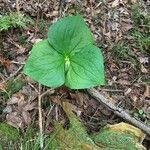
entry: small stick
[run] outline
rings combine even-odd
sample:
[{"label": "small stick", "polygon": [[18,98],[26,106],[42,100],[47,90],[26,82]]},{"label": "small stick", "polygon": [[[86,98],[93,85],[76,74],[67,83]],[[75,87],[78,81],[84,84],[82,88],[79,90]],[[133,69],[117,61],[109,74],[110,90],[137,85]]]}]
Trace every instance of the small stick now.
[{"label": "small stick", "polygon": [[38,104],[39,118],[39,122],[40,136],[40,148],[43,149],[43,130],[42,117],[42,113],[41,100],[41,84],[39,84],[38,97]]},{"label": "small stick", "polygon": [[90,95],[95,99],[104,105],[112,111],[114,112],[114,114],[118,115],[120,117],[129,122],[143,131],[148,135],[150,136],[150,127],[149,127],[145,124],[142,122],[131,116],[126,112],[122,109],[117,107],[111,103],[111,101],[106,98],[97,91],[96,89],[92,88],[93,89],[89,89],[87,90]]},{"label": "small stick", "polygon": [[41,94],[40,96],[42,97],[49,93],[52,94],[55,92],[54,89],[48,89],[48,90]]},{"label": "small stick", "polygon": [[12,61],[10,62],[14,64],[25,65],[25,62],[23,62]]},{"label": "small stick", "polygon": [[19,1],[20,0],[16,0],[16,6],[17,14],[19,15],[20,14]]},{"label": "small stick", "polygon": [[7,82],[9,80],[13,77],[17,75],[19,71],[23,68],[23,65],[21,66],[12,74],[5,80],[1,83],[3,83]]},{"label": "small stick", "polygon": [[[38,28],[38,24],[40,16],[39,17],[40,13],[39,11],[40,11],[38,6],[37,11],[37,15],[35,27],[35,30],[34,34],[36,35],[34,35],[36,38]],[[40,1],[41,0],[38,0],[37,4],[38,3],[39,5]]]}]

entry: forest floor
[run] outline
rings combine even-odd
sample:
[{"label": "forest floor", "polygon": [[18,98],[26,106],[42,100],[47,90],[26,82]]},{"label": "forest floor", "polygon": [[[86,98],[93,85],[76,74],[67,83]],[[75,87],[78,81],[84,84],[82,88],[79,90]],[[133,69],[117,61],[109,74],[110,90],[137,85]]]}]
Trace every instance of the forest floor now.
[{"label": "forest floor", "polygon": [[[49,0],[20,0],[17,4],[17,0],[7,1],[0,0],[0,17],[7,16],[14,17],[14,23],[8,24],[7,19],[0,21],[0,122],[6,122],[10,125],[18,129],[22,134],[25,133],[29,126],[34,128],[36,133],[39,127],[38,112],[38,95],[43,93],[42,102],[42,109],[43,131],[45,135],[50,134],[53,130],[53,122],[57,121],[61,122],[64,126],[67,124],[68,120],[63,110],[60,105],[60,101],[66,101],[70,103],[73,111],[80,119],[85,126],[88,133],[94,133],[98,131],[107,124],[115,124],[123,121],[127,122],[120,117],[89,95],[86,90],[71,90],[64,87],[49,90],[47,87],[43,86],[39,87],[38,83],[33,81],[22,73],[23,66],[30,53],[33,44],[40,39],[45,39],[47,36],[48,26],[64,16],[78,14],[82,15],[92,32],[97,46],[102,50],[105,64],[105,69],[106,85],[97,87],[96,88],[103,96],[110,100],[112,104],[128,113],[128,114],[150,127],[150,14],[150,1],[127,0],[82,0],[63,0],[59,1],[55,0],[47,1]],[[150,135],[147,135],[143,145],[150,149]],[[19,21],[15,16],[18,12],[21,15]]]}]

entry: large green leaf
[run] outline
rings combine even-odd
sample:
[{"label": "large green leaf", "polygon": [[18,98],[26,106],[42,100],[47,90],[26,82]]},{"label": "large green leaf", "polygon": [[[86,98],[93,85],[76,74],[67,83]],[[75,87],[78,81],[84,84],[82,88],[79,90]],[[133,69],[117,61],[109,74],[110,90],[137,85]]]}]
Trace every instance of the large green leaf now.
[{"label": "large green leaf", "polygon": [[100,49],[93,45],[93,39],[91,33],[86,25],[86,24],[81,16],[71,16],[61,19],[52,25],[49,29],[48,35],[48,39],[38,43],[33,47],[31,55],[28,60],[24,68],[24,72],[33,79],[47,86],[52,87],[57,87],[63,84],[72,89],[78,89],[89,88],[95,86],[104,84],[104,74],[103,57]]},{"label": "large green leaf", "polygon": [[66,78],[66,83],[65,81],[66,86],[67,86],[73,89],[80,89],[87,88],[95,86],[99,84],[103,85],[105,81],[104,78],[104,74],[103,57],[101,53],[100,54],[100,49],[93,45],[89,45],[85,47],[82,50],[71,57],[70,58],[70,66],[67,73]]},{"label": "large green leaf", "polygon": [[39,42],[33,46],[31,55],[30,56],[24,68],[24,73],[28,75],[28,76],[44,85],[52,87],[57,87],[63,84],[64,84],[65,80],[64,71],[64,61],[63,56],[57,53],[50,45],[47,40],[42,40],[44,41]]},{"label": "large green leaf", "polygon": [[77,51],[78,51],[85,46],[93,43],[93,40],[92,35],[90,31],[86,25],[82,17],[78,15],[79,16],[71,16],[60,19],[57,23],[52,25],[49,29],[48,36],[48,40],[49,42],[55,50],[62,54],[67,55],[71,54],[69,53],[74,53]]}]

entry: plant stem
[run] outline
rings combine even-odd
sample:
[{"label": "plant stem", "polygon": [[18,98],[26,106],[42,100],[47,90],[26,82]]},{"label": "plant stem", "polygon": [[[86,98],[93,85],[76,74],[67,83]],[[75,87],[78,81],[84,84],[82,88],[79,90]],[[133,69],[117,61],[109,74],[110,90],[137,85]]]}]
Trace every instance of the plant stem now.
[{"label": "plant stem", "polygon": [[42,96],[41,98],[41,84],[39,84],[38,98],[38,103],[39,117],[39,122],[40,136],[40,147],[42,150],[43,146],[43,131],[42,118],[42,113],[41,100]]}]

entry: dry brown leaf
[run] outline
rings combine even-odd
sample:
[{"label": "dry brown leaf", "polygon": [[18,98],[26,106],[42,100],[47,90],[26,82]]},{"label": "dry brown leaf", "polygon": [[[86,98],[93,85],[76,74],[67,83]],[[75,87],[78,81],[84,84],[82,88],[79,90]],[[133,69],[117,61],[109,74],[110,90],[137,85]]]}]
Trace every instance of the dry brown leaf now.
[{"label": "dry brown leaf", "polygon": [[148,70],[144,67],[145,66],[141,64],[141,72],[144,73],[148,73]]},{"label": "dry brown leaf", "polygon": [[24,101],[24,96],[22,94],[18,92],[18,93],[12,95],[11,99],[6,103],[9,105],[18,104],[22,101]]},{"label": "dry brown leaf", "polygon": [[11,61],[7,59],[7,60],[3,58],[0,56],[0,63],[8,70],[10,70]]},{"label": "dry brown leaf", "polygon": [[27,103],[23,109],[25,111],[29,111],[35,109],[37,106],[37,102],[33,102],[31,103]]},{"label": "dry brown leaf", "polygon": [[134,4],[138,1],[136,0],[130,0],[131,3]]},{"label": "dry brown leaf", "polygon": [[115,7],[119,5],[119,1],[121,0],[114,0],[112,4],[112,7]]},{"label": "dry brown leaf", "polygon": [[69,3],[73,3],[77,1],[76,0],[65,0]]},{"label": "dry brown leaf", "polygon": [[103,149],[97,146],[95,146],[87,144],[83,144],[82,146],[83,150],[103,150]]},{"label": "dry brown leaf", "polygon": [[146,85],[146,88],[144,94],[145,97],[150,97],[150,86],[148,85]]},{"label": "dry brown leaf", "polygon": [[75,95],[75,98],[78,103],[80,106],[87,105],[87,103],[89,100],[88,96],[87,95],[87,94],[79,92],[78,91]]},{"label": "dry brown leaf", "polygon": [[22,114],[22,116],[26,125],[29,125],[31,122],[31,117],[29,112],[25,111],[23,111]]},{"label": "dry brown leaf", "polygon": [[139,59],[140,63],[144,64],[149,63],[149,58],[147,57],[139,57]]},{"label": "dry brown leaf", "polygon": [[20,128],[23,129],[24,125],[23,121],[22,120],[18,114],[16,113],[18,112],[13,112],[11,113],[6,115],[6,119],[8,123],[9,124],[14,127],[16,128]]},{"label": "dry brown leaf", "polygon": [[7,105],[3,111],[3,113],[11,113],[12,111],[12,106],[8,105]]},{"label": "dry brown leaf", "polygon": [[120,79],[117,81],[115,82],[118,83],[122,85],[131,85],[131,84],[128,80],[124,80]]},{"label": "dry brown leaf", "polygon": [[[100,104],[99,109],[103,115],[107,116],[111,116],[112,114],[112,112],[108,109],[105,107],[101,105]],[[99,112],[98,111],[98,113],[99,113]]]},{"label": "dry brown leaf", "polygon": [[124,95],[128,95],[132,90],[131,88],[127,88],[129,89],[125,90]]},{"label": "dry brown leaf", "polygon": [[6,85],[4,83],[0,83],[0,91],[7,91],[5,89]]},{"label": "dry brown leaf", "polygon": [[128,32],[131,28],[132,30],[133,25],[132,27],[132,24],[123,22],[121,24],[121,30],[124,32]]},{"label": "dry brown leaf", "polygon": [[69,109],[77,114],[77,116],[80,116],[83,110],[82,110],[76,106],[70,103],[68,103]]}]

